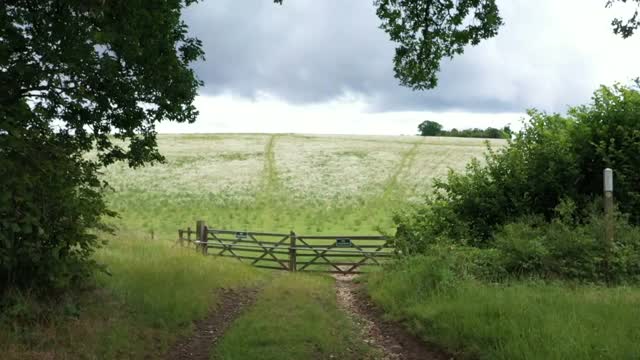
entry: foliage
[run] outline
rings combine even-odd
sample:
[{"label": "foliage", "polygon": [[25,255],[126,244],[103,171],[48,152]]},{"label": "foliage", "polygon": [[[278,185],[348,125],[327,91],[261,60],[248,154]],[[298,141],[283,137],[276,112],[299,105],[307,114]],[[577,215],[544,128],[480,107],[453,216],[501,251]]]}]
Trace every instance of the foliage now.
[{"label": "foliage", "polygon": [[[438,81],[437,74],[443,59],[451,58],[464,52],[464,47],[468,45],[477,45],[482,41],[496,36],[500,27],[503,23],[495,0],[467,0],[463,1],[445,0],[375,0],[378,16],[382,22],[381,27],[397,45],[394,58],[395,77],[399,79],[401,85],[410,87],[415,90],[422,90],[436,88]],[[615,18],[612,22],[613,32],[625,38],[631,37],[640,25],[640,19],[637,8],[628,19]],[[606,8],[618,3],[636,2],[640,7],[640,0],[606,0]]]},{"label": "foliage", "polygon": [[623,86],[617,84],[611,87],[601,87],[594,95],[592,104],[571,109],[568,116],[577,124],[571,136],[571,140],[574,144],[577,161],[580,167],[580,176],[573,181],[579,193],[592,195],[602,193],[602,170],[607,167],[614,169],[614,193],[617,204],[622,212],[630,215],[631,223],[640,224],[640,168],[640,110],[640,82],[636,81],[636,86],[632,88]]},{"label": "foliage", "polygon": [[499,263],[505,272],[517,276],[569,279],[580,281],[626,283],[640,281],[640,229],[628,224],[624,218],[617,218],[615,222],[615,240],[611,248],[605,240],[604,235],[605,221],[603,216],[591,215],[587,221],[577,224],[562,218],[556,218],[549,223],[536,219],[527,219],[506,225],[495,235],[495,247],[500,253]]},{"label": "foliage", "polygon": [[419,135],[424,136],[433,136],[454,137],[477,138],[511,139],[512,131],[509,126],[505,126],[503,129],[499,129],[491,127],[484,129],[475,128],[459,130],[455,128],[451,130],[443,130],[442,125],[436,122],[427,120],[418,125]]},{"label": "foliage", "polygon": [[421,136],[438,136],[442,131],[442,125],[436,122],[427,120],[418,125],[418,129]]},{"label": "foliage", "polygon": [[[432,234],[438,230],[416,232],[417,226],[429,226],[427,221],[437,219],[432,212],[423,217],[426,221],[421,222],[416,214],[406,215],[406,220],[398,230],[398,244],[404,254],[438,254],[447,253],[456,265],[457,273],[463,276],[470,275],[479,280],[502,281],[512,278],[524,278],[567,279],[579,281],[596,282],[633,283],[640,280],[640,228],[629,224],[626,218],[620,215],[614,221],[615,238],[611,247],[605,240],[604,236],[605,218],[593,203],[585,220],[577,221],[581,216],[571,201],[563,201],[556,211],[556,216],[550,221],[535,216],[525,217],[500,227],[494,232],[490,242],[480,248],[459,243],[453,230],[459,227],[464,228],[464,224],[455,224],[448,230],[451,237],[442,236],[443,232]],[[444,209],[431,206],[431,209]]]},{"label": "foliage", "polygon": [[[427,197],[425,204],[395,216],[398,242],[405,254],[429,254],[434,247],[448,244],[498,250],[497,260],[500,266],[496,273],[519,277],[529,276],[599,282],[634,282],[640,280],[640,228],[640,175],[637,171],[640,166],[640,124],[637,120],[640,113],[640,92],[632,88],[615,85],[596,90],[591,104],[570,109],[567,118],[529,110],[530,121],[505,147],[496,151],[489,147],[483,162],[473,160],[462,174],[451,170],[445,180],[435,180],[434,193]],[[602,172],[606,166],[615,169],[614,192],[617,205],[622,214],[615,219],[615,240],[611,248],[604,240],[605,224],[601,210]]]},{"label": "foliage", "polygon": [[439,136],[461,137],[470,138],[483,138],[506,139],[511,139],[512,131],[509,126],[506,126],[501,129],[490,127],[484,129],[476,128],[457,130],[459,129],[454,128],[448,131],[443,131]]},{"label": "foliage", "polygon": [[612,21],[612,25],[614,30],[614,33],[621,36],[626,39],[634,34],[636,30],[640,27],[640,20],[639,16],[640,0],[607,0],[606,7],[611,7],[617,3],[628,3],[637,2],[636,8],[632,15],[627,19],[617,18]]},{"label": "foliage", "polygon": [[408,86],[416,90],[432,89],[437,86],[437,73],[440,68],[440,62],[444,58],[462,54],[466,45],[477,45],[482,40],[496,36],[498,29],[503,23],[494,0],[473,0],[469,1],[439,0],[376,0],[377,14],[382,21],[381,27],[398,46],[395,51],[394,64],[395,75],[403,86]]},{"label": "foliage", "polygon": [[[0,291],[8,285],[41,285],[42,289],[67,286],[72,279],[83,274],[76,268],[90,265],[89,257],[97,244],[89,230],[103,228],[100,224],[101,215],[113,215],[106,207],[101,196],[107,185],[98,180],[99,167],[124,160],[134,167],[163,159],[157,150],[155,124],[164,120],[183,122],[195,120],[197,112],[192,104],[199,83],[188,64],[202,56],[199,40],[187,36],[187,27],[180,19],[180,10],[193,0],[152,1],[41,1],[9,0],[0,5],[0,108],[0,167],[12,176],[2,176],[0,182]],[[94,149],[96,157],[86,158],[85,154]]]},{"label": "foliage", "polygon": [[[483,162],[473,160],[462,173],[451,171],[445,180],[435,180],[435,192],[427,200],[426,207],[396,219],[403,236],[410,233],[412,241],[422,238],[424,243],[441,236],[453,239],[460,243],[483,247],[489,246],[495,231],[503,225],[529,215],[539,216],[548,222],[554,217],[556,208],[563,199],[571,200],[578,209],[585,209],[602,191],[602,172],[605,167],[613,167],[615,175],[614,194],[620,210],[628,215],[632,224],[640,224],[640,173],[636,171],[640,166],[640,127],[637,118],[640,113],[640,93],[634,89],[617,85],[610,88],[604,87],[595,92],[593,104],[572,108],[566,118],[556,114],[551,115],[532,110],[529,121],[506,147],[496,150],[489,147]],[[577,217],[585,219],[584,212]]]}]

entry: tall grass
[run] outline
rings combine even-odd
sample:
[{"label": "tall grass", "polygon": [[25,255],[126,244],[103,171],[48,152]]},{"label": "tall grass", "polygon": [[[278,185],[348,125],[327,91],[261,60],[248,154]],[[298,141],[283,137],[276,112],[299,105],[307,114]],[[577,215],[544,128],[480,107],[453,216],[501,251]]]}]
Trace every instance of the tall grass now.
[{"label": "tall grass", "polygon": [[598,286],[572,285],[531,281],[506,284],[489,284],[462,278],[452,272],[441,259],[430,257],[417,257],[389,271],[372,274],[368,281],[368,289],[374,301],[382,306],[393,317],[403,321],[415,332],[425,339],[453,351],[459,351],[484,359],[636,359],[640,354],[640,325],[637,321],[640,316],[640,289],[625,287],[610,288]]},{"label": "tall grass", "polygon": [[122,359],[161,358],[173,341],[191,331],[192,321],[203,316],[216,301],[216,289],[223,287],[253,286],[266,279],[265,273],[231,260],[206,258],[192,251],[172,247],[169,242],[118,239],[111,241],[109,246],[99,251],[96,257],[98,261],[107,264],[111,276],[100,274],[96,280],[96,286],[52,304],[46,309],[36,300],[26,295],[14,307],[12,311],[37,316],[25,321],[12,317],[0,316],[0,348],[5,349],[1,357],[5,359],[51,358],[98,359]]},{"label": "tall grass", "polygon": [[122,301],[146,323],[152,326],[158,326],[173,330],[180,328],[194,319],[202,317],[216,300],[215,288],[254,286],[266,278],[264,273],[229,259],[214,259],[201,256],[192,249],[182,248],[166,242],[155,242],[117,239],[98,253],[97,260],[107,265],[112,276],[100,276],[99,281],[101,285]]}]

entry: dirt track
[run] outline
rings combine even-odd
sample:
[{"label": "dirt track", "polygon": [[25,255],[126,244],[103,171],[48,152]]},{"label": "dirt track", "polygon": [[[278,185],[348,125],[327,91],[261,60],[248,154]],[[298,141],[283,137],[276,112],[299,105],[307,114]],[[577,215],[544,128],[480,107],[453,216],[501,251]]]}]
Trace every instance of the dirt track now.
[{"label": "dirt track", "polygon": [[226,330],[241,313],[245,309],[249,307],[254,303],[258,291],[255,289],[245,289],[236,290],[232,289],[222,289],[220,295],[218,304],[210,312],[206,318],[196,321],[195,326],[194,335],[180,340],[169,350],[166,359],[185,359],[208,360],[211,352],[216,343],[222,336]]},{"label": "dirt track", "polygon": [[441,351],[432,348],[419,339],[409,333],[398,324],[382,319],[382,312],[373,305],[359,285],[353,281],[355,275],[335,275],[336,281],[336,291],[338,303],[352,318],[360,329],[364,341],[381,352],[384,360],[437,360],[454,359],[454,357]]}]

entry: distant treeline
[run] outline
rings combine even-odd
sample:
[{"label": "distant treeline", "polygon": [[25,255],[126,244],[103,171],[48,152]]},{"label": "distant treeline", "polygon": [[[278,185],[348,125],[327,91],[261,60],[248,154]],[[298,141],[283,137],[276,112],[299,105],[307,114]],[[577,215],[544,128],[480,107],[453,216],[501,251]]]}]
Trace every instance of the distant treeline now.
[{"label": "distant treeline", "polygon": [[511,138],[512,131],[508,125],[501,129],[490,127],[485,129],[475,128],[458,130],[454,128],[450,130],[443,130],[442,125],[436,122],[427,120],[423,122],[418,126],[419,134],[422,136],[433,136],[456,137],[479,138],[495,138],[499,139],[504,138]]}]

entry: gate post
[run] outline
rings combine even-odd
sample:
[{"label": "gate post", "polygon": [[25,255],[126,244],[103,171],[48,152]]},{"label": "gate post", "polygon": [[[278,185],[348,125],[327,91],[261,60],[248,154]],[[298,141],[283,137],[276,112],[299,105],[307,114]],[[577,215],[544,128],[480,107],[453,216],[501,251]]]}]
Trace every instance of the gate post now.
[{"label": "gate post", "polygon": [[295,232],[291,231],[290,233],[290,237],[289,258],[289,271],[294,272],[296,272],[297,268],[296,251],[295,246],[296,248],[296,236]]},{"label": "gate post", "polygon": [[[204,220],[198,220],[196,223],[196,241],[198,241],[201,249],[202,253],[206,255],[207,251],[206,243],[208,238],[207,229],[206,225]],[[196,247],[196,251],[198,249],[197,245]]]},{"label": "gate post", "polygon": [[204,240],[200,240],[203,242],[202,245],[202,251],[203,255],[207,255],[208,253],[208,226],[205,224],[203,227],[203,233],[201,237]]}]

